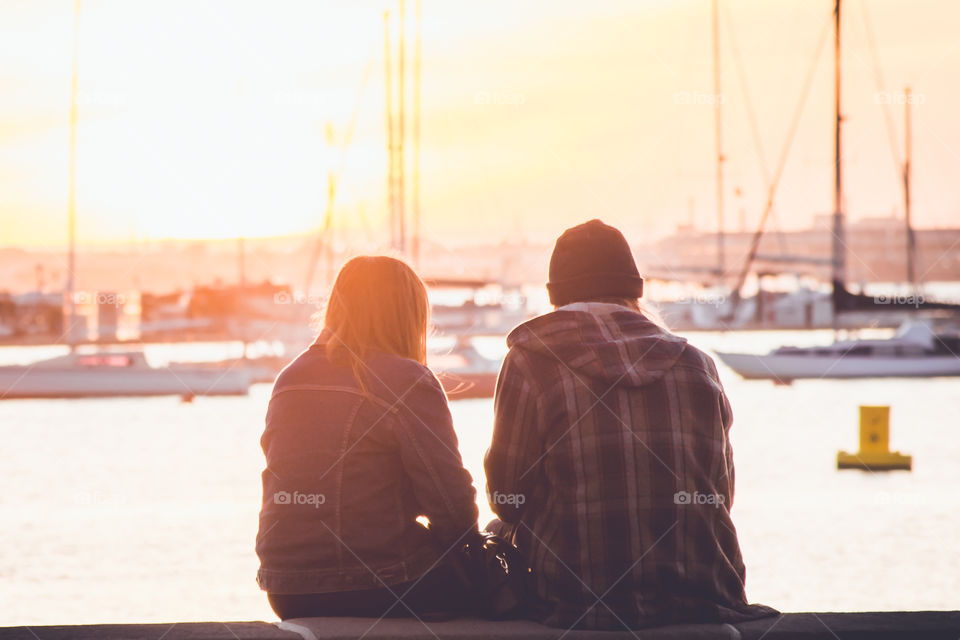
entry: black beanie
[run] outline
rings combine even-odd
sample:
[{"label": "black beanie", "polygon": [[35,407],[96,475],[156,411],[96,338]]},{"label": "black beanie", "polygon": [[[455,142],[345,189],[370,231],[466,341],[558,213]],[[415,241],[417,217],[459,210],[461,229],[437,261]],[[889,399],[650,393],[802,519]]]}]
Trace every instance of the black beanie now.
[{"label": "black beanie", "polygon": [[575,302],[604,297],[638,298],[642,296],[643,284],[629,246],[623,234],[615,228],[595,219],[566,230],[557,240],[550,260],[548,290],[551,304],[558,307]]}]

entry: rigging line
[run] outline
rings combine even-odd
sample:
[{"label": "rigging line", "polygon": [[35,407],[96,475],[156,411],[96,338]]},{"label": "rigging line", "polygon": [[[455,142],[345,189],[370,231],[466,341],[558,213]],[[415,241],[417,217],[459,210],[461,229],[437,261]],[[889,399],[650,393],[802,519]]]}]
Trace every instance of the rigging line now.
[{"label": "rigging line", "polygon": [[369,58],[363,74],[355,105],[344,138],[341,148],[341,159],[340,164],[335,174],[335,182],[339,184],[340,179],[345,170],[348,156],[348,152],[351,146],[359,115],[362,105],[364,95],[372,73],[376,55],[376,49],[373,50]]},{"label": "rigging line", "polygon": [[328,178],[328,201],[323,225],[320,232],[317,236],[310,259],[305,287],[305,292],[309,295],[313,282],[313,277],[321,252],[329,237],[333,222],[334,201],[340,180],[345,170],[348,153],[361,109],[366,88],[369,82],[376,56],[376,44],[374,46],[363,73],[356,101],[340,151],[340,164],[335,173]]},{"label": "rigging line", "polygon": [[750,268],[756,256],[765,225],[771,211],[777,187],[783,172],[796,133],[798,129],[801,116],[812,85],[818,62],[829,32],[828,28],[832,23],[834,14],[831,10],[821,29],[818,43],[804,82],[800,100],[794,113],[790,128],[772,182],[768,191],[767,200],[761,219],[760,224],[752,239],[749,253],[744,262],[743,268],[733,291],[734,299],[739,299],[739,293],[749,273]]},{"label": "rigging line", "polygon": [[[879,56],[872,26],[867,9],[866,2],[860,1],[861,12],[872,63],[874,78],[876,84],[878,96],[884,91],[885,84],[879,60]],[[880,100],[887,131],[891,154],[900,180],[899,172],[903,166],[903,161],[900,156],[890,103]]]},{"label": "rigging line", "polygon": [[[769,167],[763,147],[758,125],[758,121],[752,100],[744,64],[729,7],[725,4],[723,7],[726,26],[730,41],[736,69],[746,108],[746,114],[755,150],[764,180],[764,187],[769,190],[771,182]],[[776,237],[782,254],[787,255],[786,239],[781,231],[777,217],[776,210],[771,210],[771,216],[777,229]]]},{"label": "rigging line", "polygon": [[725,18],[724,22],[730,38],[730,44],[734,59],[739,81],[745,104],[747,117],[755,150],[765,182],[765,186],[769,187],[771,179],[768,165],[762,145],[759,133],[756,113],[753,106],[742,58],[731,16],[728,7],[724,4]]}]

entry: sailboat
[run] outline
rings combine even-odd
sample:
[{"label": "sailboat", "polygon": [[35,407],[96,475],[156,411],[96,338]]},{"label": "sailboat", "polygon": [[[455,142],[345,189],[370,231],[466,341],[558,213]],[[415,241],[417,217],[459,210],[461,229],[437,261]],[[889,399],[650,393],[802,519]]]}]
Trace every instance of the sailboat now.
[{"label": "sailboat", "polygon": [[60,398],[124,396],[178,395],[188,398],[200,395],[242,395],[248,392],[251,381],[249,372],[241,367],[227,367],[219,370],[190,364],[174,364],[161,368],[151,367],[141,351],[118,351],[83,353],[77,351],[76,313],[74,296],[76,203],[75,195],[78,70],[79,0],[74,6],[74,33],[71,96],[68,207],[68,272],[65,299],[67,310],[67,340],[70,350],[69,354],[27,365],[0,366],[0,399],[27,398]]},{"label": "sailboat", "polygon": [[[960,376],[960,339],[951,334],[941,334],[934,331],[927,321],[907,320],[892,339],[842,341],[823,348],[782,347],[764,355],[718,352],[718,357],[744,378],[762,378],[785,382],[800,378],[835,378],[909,376]],[[835,68],[834,211],[832,218],[833,250],[831,255],[834,323],[836,329],[838,316],[844,312],[898,310],[913,304],[884,304],[871,297],[849,292],[845,284],[845,219],[842,203],[840,41],[841,0],[836,0],[834,15]],[[909,159],[904,169],[908,233],[908,272],[913,275],[913,235],[909,226]],[[957,310],[956,305],[925,303],[928,309]],[[907,130],[909,152],[909,124]]]},{"label": "sailboat", "polygon": [[[484,309],[469,301],[452,308],[435,302],[430,306],[434,326],[441,334],[456,337],[452,345],[442,349],[428,347],[427,364],[437,375],[450,399],[492,398],[501,362],[486,357],[477,350],[472,341],[472,336],[503,332],[512,327],[503,327],[510,322],[507,310],[497,304],[495,327],[487,325]],[[393,114],[393,107],[389,28],[389,14],[385,14],[385,62],[387,142],[388,150],[388,207],[391,235],[391,247],[400,254],[407,253],[405,147],[406,138],[405,121],[405,31],[404,4],[401,0],[399,7],[399,28],[397,90],[397,113]],[[422,42],[421,1],[416,3],[416,18],[413,65],[412,174],[412,224],[409,248],[414,264],[420,266],[420,142],[421,46]],[[427,284],[433,290],[448,285],[455,288],[459,285],[478,289],[487,284],[482,282],[459,282],[449,279],[428,279]]]},{"label": "sailboat", "polygon": [[891,377],[927,377],[960,376],[960,335],[936,333],[927,322],[911,321],[903,325],[892,338],[883,340],[852,340],[836,342],[828,346],[803,348],[788,346],[781,347],[765,355],[717,353],[721,359],[745,379],[771,379],[779,383],[788,383],[796,379],[812,378],[823,379]]},{"label": "sailboat", "polygon": [[6,366],[0,367],[0,399],[108,397],[176,395],[184,397],[223,395],[246,395],[251,382],[249,373],[243,368],[216,370],[188,364],[171,364],[165,367],[151,367],[141,351],[129,351],[82,353],[74,351],[66,355],[28,365]]}]

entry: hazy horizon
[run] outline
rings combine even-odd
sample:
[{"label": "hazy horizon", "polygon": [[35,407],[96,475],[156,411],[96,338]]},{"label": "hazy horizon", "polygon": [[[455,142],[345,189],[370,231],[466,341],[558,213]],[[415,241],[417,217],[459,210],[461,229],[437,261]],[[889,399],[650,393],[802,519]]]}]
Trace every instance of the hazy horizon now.
[{"label": "hazy horizon", "polygon": [[[335,226],[342,237],[387,237],[382,11],[394,3],[368,0],[344,6],[331,2],[154,3],[84,1],[79,26],[79,116],[77,158],[77,237],[85,245],[239,236],[286,236],[318,229],[326,203],[326,171],[344,162],[339,150],[367,76],[337,200]],[[716,230],[714,164],[711,12],[708,0],[580,3],[439,3],[423,2],[423,237],[447,245],[525,237],[536,243],[593,216],[619,226],[636,242],[665,235],[692,220],[704,231]],[[951,181],[960,158],[960,125],[952,110],[960,95],[953,80],[960,65],[960,6],[944,1],[846,0],[843,16],[846,211],[851,219],[903,214],[902,184],[889,147],[903,154],[903,87],[911,84],[916,101],[913,111],[913,219],[918,227],[957,226],[960,198]],[[61,247],[65,244],[69,101],[73,35],[73,2],[47,1],[0,6],[0,246]],[[833,0],[721,0],[726,229],[755,228],[767,192],[751,134],[732,36],[734,32],[769,172],[774,171],[820,35],[832,14]],[[827,37],[777,197],[777,219],[770,228],[801,229],[832,208],[832,41]],[[412,66],[414,2],[407,2],[408,72]],[[336,150],[328,150],[323,131],[332,125]],[[872,27],[878,67],[872,55],[864,16]],[[895,131],[888,131],[882,102],[887,102]]]}]

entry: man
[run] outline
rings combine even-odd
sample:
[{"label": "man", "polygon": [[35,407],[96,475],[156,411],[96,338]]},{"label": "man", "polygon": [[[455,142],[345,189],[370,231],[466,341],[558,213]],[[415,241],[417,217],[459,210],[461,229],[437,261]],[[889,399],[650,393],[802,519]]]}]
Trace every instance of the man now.
[{"label": "man", "polygon": [[734,491],[734,467],[728,434],[733,416],[712,359],[640,312],[643,283],[624,235],[596,219],[567,230],[557,241],[550,261],[548,291],[555,311],[520,324],[507,338],[509,348],[496,389],[494,435],[485,459],[489,503],[502,522],[496,527],[515,531],[517,544],[533,568],[536,600],[534,617],[551,626],[596,629],[640,628],[679,622],[734,622],[777,614],[772,608],[746,603],[745,570],[730,513]]}]

